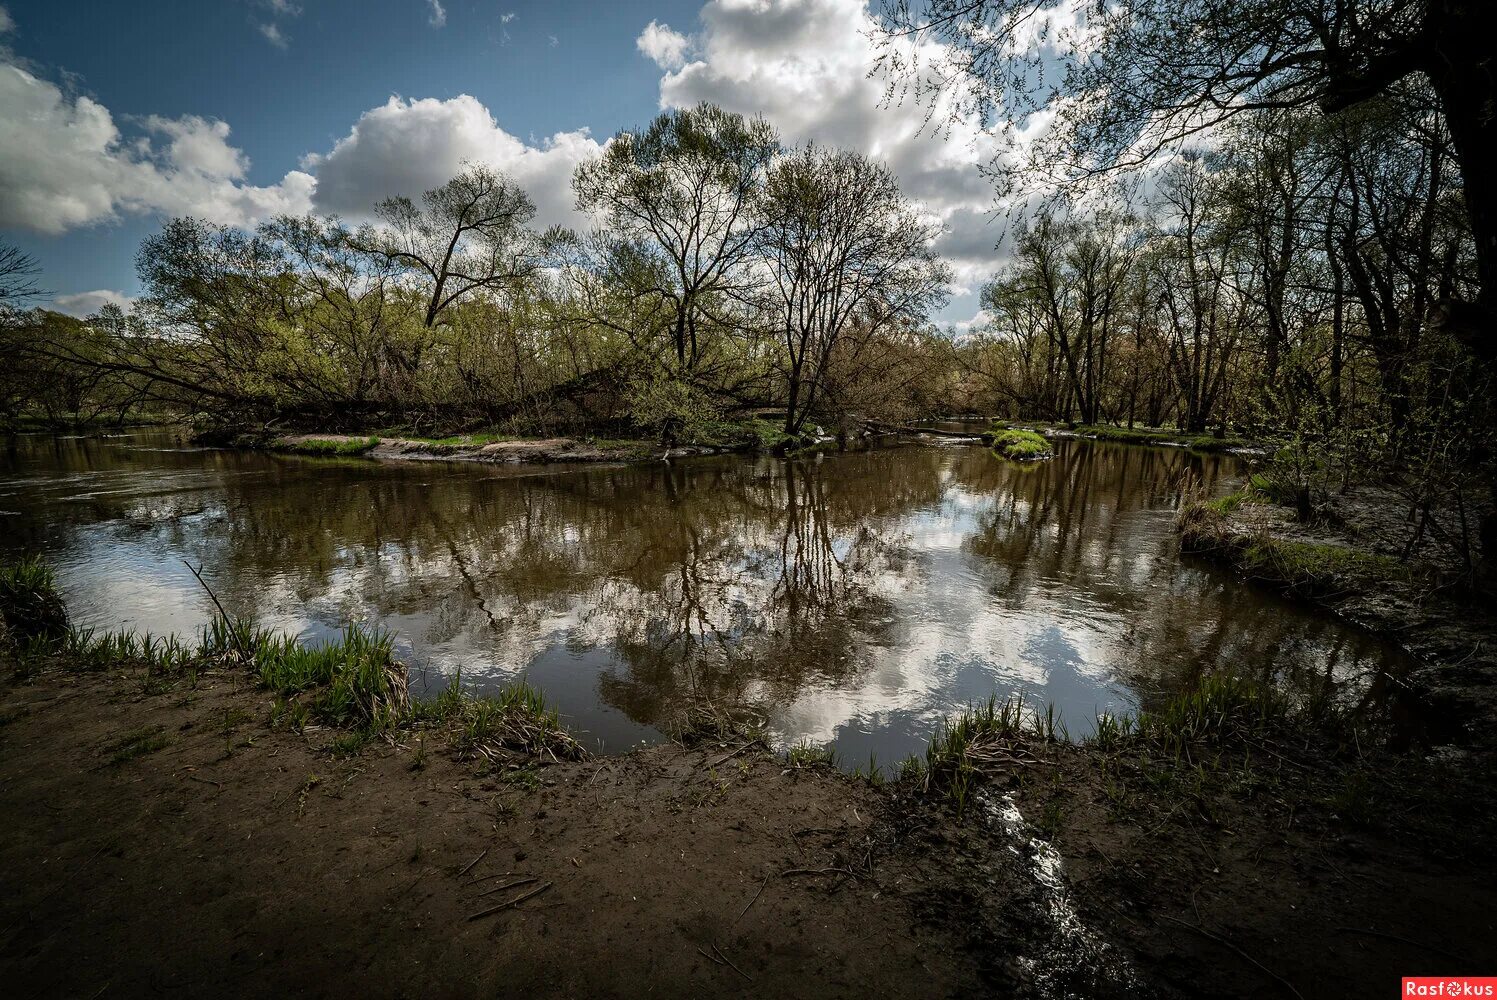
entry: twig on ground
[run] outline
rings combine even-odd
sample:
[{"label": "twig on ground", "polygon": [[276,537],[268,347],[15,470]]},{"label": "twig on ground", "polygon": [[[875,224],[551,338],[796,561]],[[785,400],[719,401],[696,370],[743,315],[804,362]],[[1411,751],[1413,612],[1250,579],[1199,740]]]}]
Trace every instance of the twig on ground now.
[{"label": "twig on ground", "polygon": [[1303,996],[1289,981],[1225,938],[1202,927],[1165,914],[1160,914],[1161,918],[1193,931],[1231,950],[1282,985],[1290,993],[1299,1000],[1304,1000]]},{"label": "twig on ground", "polygon": [[753,979],[736,966],[721,950],[714,942],[712,948],[714,953],[721,958],[726,965],[731,968],[747,981],[752,982]]},{"label": "twig on ground", "polygon": [[1402,943],[1440,955],[1470,967],[1475,967],[1476,963],[1471,962],[1467,957],[1459,955],[1436,946],[1397,935],[1368,928],[1358,928],[1346,926],[1336,927],[1336,932],[1370,936]]},{"label": "twig on ground", "polygon": [[741,919],[754,904],[762,893],[768,882],[771,877],[767,875],[765,879],[753,897],[740,912],[737,919]]},{"label": "twig on ground", "polygon": [[474,900],[479,899],[520,886],[536,882],[538,879],[534,877],[526,877],[489,889],[475,895]]},{"label": "twig on ground", "polygon": [[462,868],[456,875],[460,878],[465,875],[485,857],[488,852],[488,848],[485,848],[480,854]]},{"label": "twig on ground", "polygon": [[522,902],[535,896],[551,888],[554,883],[548,881],[547,883],[505,902],[470,915],[467,920],[471,921],[485,917],[517,905]]},{"label": "twig on ground", "polygon": [[856,874],[847,868],[834,866],[817,869],[803,868],[787,869],[781,873],[782,877],[797,875],[815,875],[840,874],[855,878]]},{"label": "twig on ground", "polygon": [[508,872],[498,872],[483,876],[476,877],[467,883],[470,888],[482,882],[488,881],[497,878],[512,876],[518,874],[509,870]]},{"label": "twig on ground", "polygon": [[739,755],[754,746],[760,742],[756,739],[747,742],[732,752],[708,765],[710,767],[716,767]]}]

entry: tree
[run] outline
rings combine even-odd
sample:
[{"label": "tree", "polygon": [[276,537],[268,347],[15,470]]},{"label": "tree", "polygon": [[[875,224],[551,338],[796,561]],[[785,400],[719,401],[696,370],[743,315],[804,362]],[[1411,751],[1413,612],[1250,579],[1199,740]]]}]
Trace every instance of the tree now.
[{"label": "tree", "polygon": [[702,327],[720,303],[748,292],[748,261],[754,250],[762,217],[757,204],[771,158],[780,150],[777,135],[769,125],[705,103],[693,108],[666,111],[640,131],[621,131],[597,159],[579,165],[573,179],[578,209],[595,215],[602,226],[600,255],[630,286],[629,295],[642,314],[664,313],[679,374],[685,376],[696,368],[702,352]]},{"label": "tree", "polygon": [[1246,304],[1235,285],[1239,234],[1232,228],[1230,214],[1223,210],[1221,186],[1199,157],[1187,157],[1172,164],[1162,180],[1161,195],[1167,214],[1163,225],[1161,251],[1154,259],[1162,274],[1160,300],[1168,322],[1169,366],[1180,394],[1182,427],[1194,433],[1204,430],[1223,394],[1230,389],[1228,376],[1246,324],[1243,314]]},{"label": "tree", "polygon": [[847,347],[852,363],[881,332],[901,322],[917,319],[945,300],[951,271],[931,247],[941,229],[901,196],[896,179],[887,168],[858,153],[830,150],[810,144],[775,163],[767,178],[762,252],[768,273],[768,296],[788,356],[785,431],[797,435],[809,413],[821,402],[834,354]]},{"label": "tree", "polygon": [[[1055,126],[1024,156],[996,162],[993,168],[1004,185],[1054,163],[1065,181],[1148,160],[1188,138],[1250,110],[1314,107],[1333,114],[1383,94],[1409,75],[1421,74],[1436,93],[1464,179],[1465,199],[1476,241],[1480,287],[1478,302],[1489,312],[1497,305],[1497,179],[1485,162],[1497,142],[1497,78],[1491,70],[1490,5],[1482,0],[1135,0],[1129,3],[1076,5],[1063,0],[930,0],[913,8],[907,0],[892,0],[886,8],[883,66],[919,94],[954,93],[952,112],[1022,122],[1042,106],[1055,113]],[[1497,361],[1497,338],[1482,329],[1472,331],[1472,347],[1489,362]],[[1058,53],[1064,67],[1058,87],[1045,88],[1046,61]],[[1071,30],[1055,26],[1081,10],[1081,24]],[[943,46],[909,45],[911,40],[938,40]]]},{"label": "tree", "polygon": [[35,278],[41,271],[34,258],[10,244],[0,243],[0,316],[14,312],[27,300],[38,294]]},{"label": "tree", "polygon": [[476,290],[503,291],[538,273],[545,261],[545,249],[556,234],[543,237],[529,228],[536,209],[527,194],[503,174],[483,165],[469,165],[457,177],[421,196],[425,209],[418,209],[408,197],[394,197],[379,203],[375,212],[385,227],[364,229],[357,235],[357,243],[418,277],[426,284],[425,327],[432,328],[448,307]]}]

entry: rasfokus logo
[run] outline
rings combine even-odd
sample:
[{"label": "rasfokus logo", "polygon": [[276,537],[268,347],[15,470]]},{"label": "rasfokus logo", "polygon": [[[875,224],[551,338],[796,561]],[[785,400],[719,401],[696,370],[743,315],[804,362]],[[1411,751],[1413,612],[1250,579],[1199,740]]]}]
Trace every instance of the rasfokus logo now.
[{"label": "rasfokus logo", "polygon": [[1402,997],[1431,997],[1462,998],[1497,997],[1497,977],[1436,976],[1432,977],[1403,977]]}]

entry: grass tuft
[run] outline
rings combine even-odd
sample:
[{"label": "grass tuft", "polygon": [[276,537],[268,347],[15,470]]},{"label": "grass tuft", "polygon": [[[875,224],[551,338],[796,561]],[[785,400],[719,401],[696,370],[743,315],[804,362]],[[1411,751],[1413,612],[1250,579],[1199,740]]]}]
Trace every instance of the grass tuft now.
[{"label": "grass tuft", "polygon": [[1293,592],[1308,595],[1334,593],[1354,585],[1393,582],[1407,577],[1406,567],[1395,558],[1332,543],[1280,539],[1263,532],[1251,533],[1234,528],[1229,516],[1237,507],[1259,495],[1254,485],[1248,491],[1209,501],[1194,501],[1181,509],[1176,525],[1184,551],[1219,557],[1247,575],[1277,584]]},{"label": "grass tuft", "polygon": [[798,769],[807,769],[820,767],[833,768],[837,767],[837,755],[831,746],[814,744],[807,741],[803,741],[790,747],[787,753],[787,761],[790,767]]},{"label": "grass tuft", "polygon": [[[521,681],[481,695],[464,691],[459,675],[434,699],[415,703],[409,696],[406,667],[396,658],[391,634],[350,623],[334,641],[317,644],[258,628],[245,618],[230,621],[219,615],[201,629],[195,645],[174,637],[127,631],[102,633],[87,627],[64,627],[56,640],[43,648],[31,642],[22,650],[29,662],[44,663],[52,657],[79,671],[139,669],[146,693],[161,693],[183,680],[195,681],[199,671],[210,668],[248,670],[261,687],[275,693],[269,724],[303,733],[314,721],[343,731],[329,748],[340,754],[354,754],[377,735],[392,739],[395,731],[431,726],[446,728],[455,750],[493,760],[500,750],[578,761],[587,755],[583,747],[567,732],[538,689]],[[51,573],[43,564],[34,561],[15,567],[7,566],[3,577],[17,594],[51,593]],[[139,755],[123,744],[113,750]],[[58,600],[62,623],[67,615]]]},{"label": "grass tuft", "polygon": [[1015,461],[1032,461],[1052,457],[1053,450],[1048,440],[1035,431],[1007,429],[994,431],[992,438],[992,446],[995,452],[1005,458]]},{"label": "grass tuft", "polygon": [[355,456],[363,455],[378,445],[382,439],[376,436],[343,439],[311,437],[303,438],[299,440],[279,439],[272,444],[274,450],[295,454],[324,457]]},{"label": "grass tuft", "polygon": [[541,691],[524,680],[515,681],[491,692],[476,694],[463,689],[460,674],[453,678],[439,696],[429,701],[412,703],[408,715],[413,721],[445,724],[454,728],[453,745],[459,752],[492,760],[500,750],[568,760],[580,760],[587,756],[585,749],[562,725],[556,710],[548,706]]},{"label": "grass tuft", "polygon": [[109,765],[118,766],[131,760],[157,751],[167,746],[171,742],[161,725],[134,730],[103,748]]},{"label": "grass tuft", "polygon": [[946,796],[960,812],[964,809],[973,785],[983,771],[999,763],[1028,763],[1033,759],[1027,744],[1055,739],[1062,730],[1054,706],[1048,706],[1044,714],[1026,711],[1021,696],[1016,696],[1000,701],[995,697],[939,724],[922,761],[915,757],[901,766],[900,777],[918,779],[925,791],[936,791]]},{"label": "grass tuft", "polygon": [[55,576],[50,566],[38,557],[28,557],[17,561],[0,564],[0,640],[8,637],[10,642],[24,650],[36,650],[51,647],[64,639],[68,630],[68,617],[66,608],[56,587]]}]

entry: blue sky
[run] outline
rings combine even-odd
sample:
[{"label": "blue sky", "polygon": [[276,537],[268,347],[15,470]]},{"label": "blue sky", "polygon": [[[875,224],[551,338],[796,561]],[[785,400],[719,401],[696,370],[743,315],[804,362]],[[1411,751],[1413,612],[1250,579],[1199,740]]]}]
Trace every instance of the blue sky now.
[{"label": "blue sky", "polygon": [[975,284],[990,266],[997,229],[987,224],[990,196],[977,173],[978,159],[992,153],[980,136],[942,140],[913,134],[914,109],[878,108],[879,84],[865,79],[872,55],[863,0],[658,0],[648,3],[528,3],[517,0],[443,0],[439,18],[432,0],[235,0],[73,4],[32,0],[0,0],[0,223],[6,238],[36,256],[58,304],[78,310],[114,294],[137,295],[132,256],[140,241],[171,214],[193,214],[245,225],[281,209],[355,213],[378,197],[440,182],[460,159],[489,159],[531,190],[545,221],[586,224],[570,215],[569,169],[620,128],[644,123],[662,106],[706,99],[770,118],[790,142],[811,138],[859,148],[886,161],[952,230],[945,242],[965,286],[943,318],[965,320],[975,312]]}]

